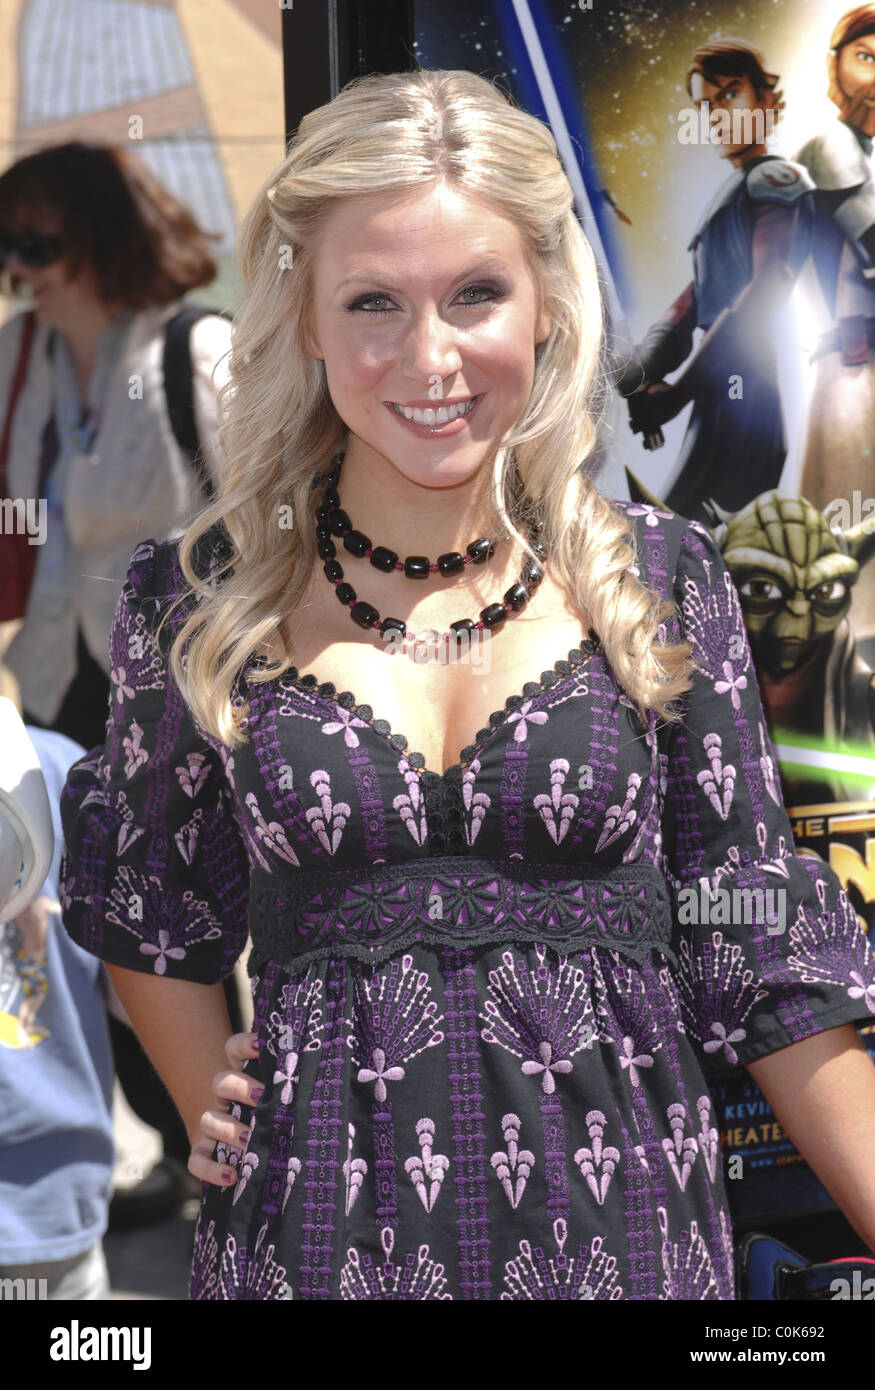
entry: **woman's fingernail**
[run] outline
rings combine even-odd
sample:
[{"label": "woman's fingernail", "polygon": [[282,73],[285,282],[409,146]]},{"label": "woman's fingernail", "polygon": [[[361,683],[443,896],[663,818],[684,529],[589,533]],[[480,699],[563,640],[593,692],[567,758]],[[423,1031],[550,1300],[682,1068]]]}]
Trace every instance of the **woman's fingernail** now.
[{"label": "woman's fingernail", "polygon": [[261,1099],[264,1093],[264,1087],[257,1088],[253,1088],[250,1092],[250,1099],[255,1102]]},{"label": "woman's fingernail", "polygon": [[221,1175],[224,1182],[229,1183],[234,1180],[235,1176],[232,1170],[223,1170]]},{"label": "woman's fingernail", "polygon": [[240,1144],[244,1146],[248,1144],[249,1136],[249,1131],[241,1131],[238,1135],[238,1140]]}]

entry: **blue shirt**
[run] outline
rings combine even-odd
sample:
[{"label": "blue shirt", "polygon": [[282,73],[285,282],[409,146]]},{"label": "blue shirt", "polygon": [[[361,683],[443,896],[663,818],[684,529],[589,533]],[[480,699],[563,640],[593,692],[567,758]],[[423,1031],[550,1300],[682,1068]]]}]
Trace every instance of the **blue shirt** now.
[{"label": "blue shirt", "polygon": [[[102,987],[102,963],[76,945],[65,930],[59,912],[50,915],[44,963],[25,961],[19,954],[23,939],[15,921],[0,925],[0,1264],[32,1263],[65,1259],[88,1250],[105,1232],[115,1156],[112,1114],[114,1069]],[[40,758],[53,815],[55,842],[53,859],[41,893],[57,900],[62,838],[59,801],[68,770],[87,751],[66,736],[27,725],[27,731]]]}]

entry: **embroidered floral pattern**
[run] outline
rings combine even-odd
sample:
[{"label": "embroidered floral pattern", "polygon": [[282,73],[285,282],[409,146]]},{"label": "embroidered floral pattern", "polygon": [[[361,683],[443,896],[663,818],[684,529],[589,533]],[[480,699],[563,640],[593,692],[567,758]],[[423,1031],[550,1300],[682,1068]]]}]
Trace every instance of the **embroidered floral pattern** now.
[{"label": "embroidered floral pattern", "polygon": [[[875,966],[864,929],[829,865],[796,856],[735,591],[711,535],[654,507],[620,503],[637,535],[636,574],[680,607],[663,623],[666,641],[690,640],[696,668],[680,722],[642,721],[600,649],[576,648],[509,694],[451,768],[439,776],[372,707],[308,672],[259,681],[257,660],[241,669],[232,694],[249,739],[232,750],[197,726],[167,667],[168,640],[187,615],[185,602],[169,617],[159,643],[156,623],[182,590],[176,541],[136,547],[110,636],[112,687],[106,743],[72,765],[60,805],[65,844],[59,891],[67,930],[84,948],[130,969],[210,985],[228,976],[248,943],[258,1055],[245,1065],[262,1098],[230,1109],[247,1143],[215,1150],[237,1179],[223,1188],[206,1186],[196,1233],[191,1289],[193,1299],[473,1300],[732,1299],[732,1250],[716,1113],[702,1066],[735,1067],[821,1029],[875,1014]],[[679,892],[781,887],[788,903],[784,930],[730,912],[718,921],[676,912]],[[203,538],[204,574],[221,583],[213,564],[225,544],[219,527]]]}]

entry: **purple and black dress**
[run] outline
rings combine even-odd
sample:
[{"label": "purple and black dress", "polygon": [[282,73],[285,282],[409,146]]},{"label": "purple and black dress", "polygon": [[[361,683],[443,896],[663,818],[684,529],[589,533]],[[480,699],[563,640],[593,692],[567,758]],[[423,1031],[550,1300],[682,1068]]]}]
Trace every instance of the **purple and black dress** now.
[{"label": "purple and black dress", "polygon": [[[698,668],[681,727],[652,718],[644,731],[599,648],[533,654],[533,680],[507,700],[443,776],[434,772],[362,697],[293,670],[265,685],[246,680],[261,657],[239,672],[234,700],[249,703],[246,746],[232,753],[195,723],[167,666],[170,620],[156,642],[155,620],[183,586],[175,542],[144,541],[135,549],[111,630],[112,694],[106,742],[71,767],[61,804],[66,846],[60,890],[66,928],[82,947],[124,967],[205,984],[226,977],[252,937],[248,965],[261,1057],[246,1068],[266,1089],[256,1105],[235,1112],[250,1132],[245,1153],[216,1151],[238,1174],[233,1187],[204,1186],[190,1287],[192,1299],[426,1300],[733,1299],[732,1236],[715,1113],[703,1068],[733,1069],[822,1030],[875,1015],[875,966],[864,931],[834,872],[818,858],[796,856],[735,588],[712,536],[696,522],[620,502],[639,537],[639,576],[681,606],[664,635],[691,641]],[[221,555],[220,531],[201,541]]]}]

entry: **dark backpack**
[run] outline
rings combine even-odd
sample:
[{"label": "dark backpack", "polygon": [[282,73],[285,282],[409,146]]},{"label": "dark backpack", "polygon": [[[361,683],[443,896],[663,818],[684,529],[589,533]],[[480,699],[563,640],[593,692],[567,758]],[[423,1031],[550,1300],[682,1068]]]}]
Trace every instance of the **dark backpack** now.
[{"label": "dark backpack", "polygon": [[214,487],[201,453],[194,412],[194,384],[189,342],[191,328],[201,318],[208,315],[231,316],[223,311],[195,304],[187,304],[166,323],[162,365],[167,406],[174,437],[198,476],[201,487],[210,501],[214,495]]}]

